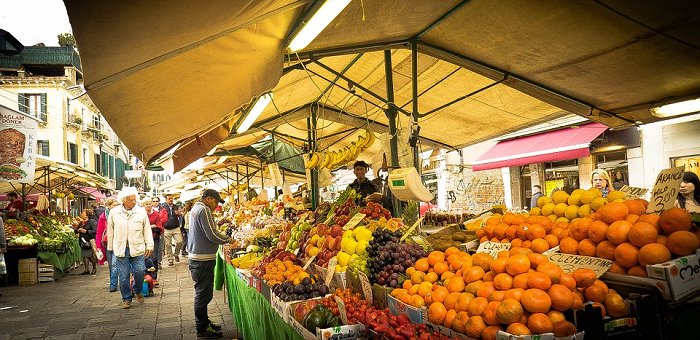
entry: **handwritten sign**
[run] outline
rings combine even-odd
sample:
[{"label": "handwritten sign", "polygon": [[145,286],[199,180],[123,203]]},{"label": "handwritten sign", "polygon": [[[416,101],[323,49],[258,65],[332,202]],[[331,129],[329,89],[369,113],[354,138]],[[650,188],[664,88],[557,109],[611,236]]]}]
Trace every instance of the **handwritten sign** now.
[{"label": "handwritten sign", "polygon": [[553,253],[548,255],[548,259],[552,262],[560,266],[564,273],[570,273],[580,268],[585,268],[593,270],[596,274],[596,277],[599,277],[609,270],[613,262],[610,260],[594,257],[559,253]]},{"label": "handwritten sign", "polygon": [[632,187],[625,185],[618,191],[624,193],[625,197],[625,199],[635,199],[642,198],[645,196],[648,191],[648,189],[642,188]]},{"label": "handwritten sign", "polygon": [[404,234],[401,238],[400,240],[401,242],[405,240],[413,231],[415,229],[419,226],[422,221],[423,221],[424,217],[422,217],[414,223]]},{"label": "handwritten sign", "polygon": [[335,217],[335,213],[331,213],[333,214],[328,215],[327,219],[325,220],[324,224],[328,225],[333,218]]},{"label": "handwritten sign", "polygon": [[499,252],[504,251],[510,250],[511,244],[509,243],[494,242],[490,241],[487,241],[480,244],[476,252],[479,253],[487,253],[493,257],[497,258]]},{"label": "handwritten sign", "polygon": [[330,285],[331,280],[332,281],[335,270],[337,263],[337,259],[338,258],[334,257],[329,260],[329,261],[327,265],[327,269],[326,276],[324,280],[326,284],[326,285]]},{"label": "handwritten sign", "polygon": [[647,213],[660,213],[674,206],[680,184],[681,184],[683,173],[686,169],[683,167],[676,167],[663,170],[658,174],[652,193],[652,198],[648,206]]},{"label": "handwritten sign", "polygon": [[344,325],[350,324],[349,323],[345,306],[343,299],[337,296],[334,296],[335,300],[337,304],[341,320]]},{"label": "handwritten sign", "polygon": [[308,259],[306,263],[304,264],[303,269],[306,271],[311,264],[316,258],[318,254],[317,255],[313,255],[312,257]]},{"label": "handwritten sign", "polygon": [[362,213],[356,213],[343,227],[344,230],[348,230],[353,228],[357,225],[363,220],[366,215]]},{"label": "handwritten sign", "polygon": [[363,292],[364,296],[367,301],[372,302],[373,300],[372,290],[372,286],[366,274],[363,272],[358,271],[358,275]]},{"label": "handwritten sign", "polygon": [[411,240],[420,246],[425,250],[427,251],[431,246],[429,242],[426,238],[421,235],[413,235],[412,237],[411,235]]}]

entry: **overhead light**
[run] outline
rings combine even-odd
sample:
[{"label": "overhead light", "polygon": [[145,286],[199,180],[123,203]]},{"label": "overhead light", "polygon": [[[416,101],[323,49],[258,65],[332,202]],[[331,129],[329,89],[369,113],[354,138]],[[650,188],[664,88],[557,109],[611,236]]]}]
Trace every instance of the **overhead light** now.
[{"label": "overhead light", "polygon": [[299,32],[293,38],[288,47],[291,52],[295,52],[304,48],[319,35],[321,31],[327,27],[330,23],[350,2],[350,0],[326,0]]},{"label": "overhead light", "polygon": [[663,118],[668,117],[680,115],[688,113],[696,112],[700,111],[700,97],[695,99],[689,100],[668,104],[653,108],[651,110],[652,115]]},{"label": "overhead light", "polygon": [[272,92],[267,92],[260,96],[248,112],[245,118],[242,122],[237,129],[237,133],[241,133],[247,131],[252,125],[262,112],[272,100]]}]

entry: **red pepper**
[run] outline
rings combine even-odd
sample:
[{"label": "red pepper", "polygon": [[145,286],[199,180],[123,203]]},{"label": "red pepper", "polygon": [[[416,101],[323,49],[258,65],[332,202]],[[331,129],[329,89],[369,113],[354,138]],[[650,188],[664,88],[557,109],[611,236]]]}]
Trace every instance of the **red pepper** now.
[{"label": "red pepper", "polygon": [[397,317],[397,320],[396,320],[399,325],[404,325],[411,324],[411,321],[406,315],[402,314]]}]

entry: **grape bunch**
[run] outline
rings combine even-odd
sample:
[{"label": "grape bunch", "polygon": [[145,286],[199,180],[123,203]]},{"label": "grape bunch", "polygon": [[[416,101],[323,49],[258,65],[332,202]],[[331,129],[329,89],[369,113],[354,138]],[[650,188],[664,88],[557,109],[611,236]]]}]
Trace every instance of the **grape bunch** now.
[{"label": "grape bunch", "polygon": [[425,252],[421,247],[416,244],[406,244],[399,241],[402,235],[400,231],[396,231],[392,232],[385,229],[378,229],[372,233],[374,238],[370,243],[367,252],[368,258],[366,266],[370,274],[369,277],[371,283],[376,283],[380,285],[398,288],[402,280],[401,275],[419,259],[426,256]]}]

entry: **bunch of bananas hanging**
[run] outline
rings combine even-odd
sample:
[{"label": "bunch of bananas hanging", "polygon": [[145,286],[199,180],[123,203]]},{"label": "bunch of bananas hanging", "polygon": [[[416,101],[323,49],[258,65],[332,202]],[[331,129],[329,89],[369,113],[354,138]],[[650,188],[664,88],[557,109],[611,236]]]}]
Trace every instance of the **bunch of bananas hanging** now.
[{"label": "bunch of bananas hanging", "polygon": [[248,184],[246,183],[236,184],[234,183],[230,185],[228,189],[229,191],[233,192],[237,191],[238,192],[246,191],[248,188]]},{"label": "bunch of bananas hanging", "polygon": [[375,141],[374,133],[367,129],[365,129],[364,135],[358,136],[358,140],[338,151],[316,152],[309,153],[309,158],[305,165],[306,170],[318,167],[318,169],[326,168],[330,169],[334,169],[339,166],[355,160],[361,152],[372,146]]}]

